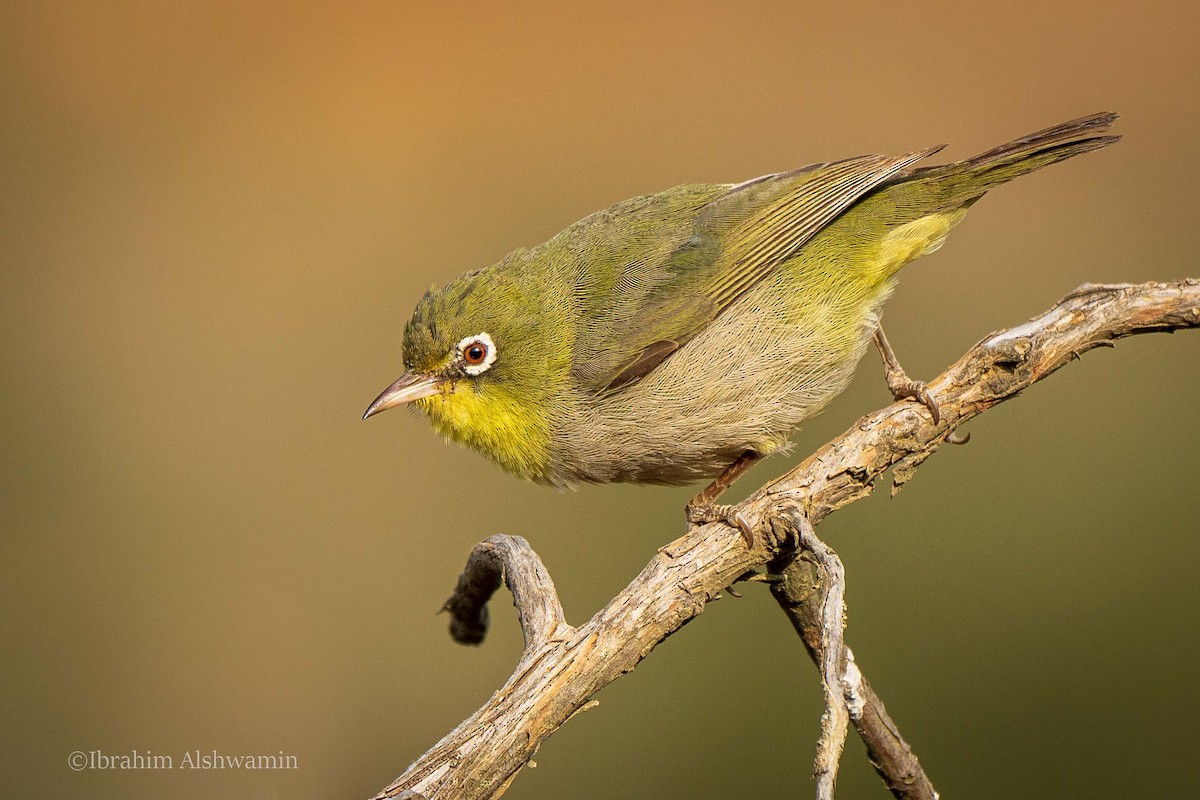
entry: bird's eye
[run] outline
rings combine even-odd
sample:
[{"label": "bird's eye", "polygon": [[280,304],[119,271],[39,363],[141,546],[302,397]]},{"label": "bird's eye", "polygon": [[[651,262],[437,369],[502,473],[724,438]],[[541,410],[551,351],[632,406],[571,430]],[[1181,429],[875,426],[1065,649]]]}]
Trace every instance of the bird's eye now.
[{"label": "bird's eye", "polygon": [[496,347],[490,336],[485,332],[462,339],[457,346],[461,368],[469,375],[475,376],[481,374],[490,368],[496,360]]},{"label": "bird's eye", "polygon": [[467,346],[463,353],[464,359],[468,364],[475,365],[482,364],[486,358],[488,350],[483,344],[477,342]]}]

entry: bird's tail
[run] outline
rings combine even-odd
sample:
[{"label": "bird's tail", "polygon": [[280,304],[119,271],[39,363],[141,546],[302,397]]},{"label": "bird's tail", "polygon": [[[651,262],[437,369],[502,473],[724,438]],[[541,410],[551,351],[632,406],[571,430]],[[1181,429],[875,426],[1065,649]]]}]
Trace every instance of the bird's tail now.
[{"label": "bird's tail", "polygon": [[1120,135],[1105,135],[1118,116],[1115,112],[1103,112],[1053,126],[1017,139],[960,162],[915,170],[902,180],[920,184],[922,188],[938,197],[943,208],[954,208],[969,204],[994,187],[1035,170],[1066,159],[1102,148],[1119,140]]},{"label": "bird's tail", "polygon": [[1114,113],[1099,113],[1055,126],[1014,140],[966,160],[943,165],[913,169],[895,178],[864,203],[880,203],[880,216],[889,220],[888,229],[881,233],[878,257],[865,262],[871,280],[881,282],[890,278],[907,263],[939,248],[952,228],[962,220],[970,206],[992,188],[1020,176],[1062,160],[1107,146],[1121,137],[1105,133],[1118,116]]}]

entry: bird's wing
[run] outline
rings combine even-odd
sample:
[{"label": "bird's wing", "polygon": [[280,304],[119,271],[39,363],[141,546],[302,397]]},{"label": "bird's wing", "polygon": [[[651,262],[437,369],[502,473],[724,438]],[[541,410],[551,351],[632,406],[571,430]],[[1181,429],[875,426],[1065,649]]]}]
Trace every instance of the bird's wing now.
[{"label": "bird's wing", "polygon": [[[633,244],[604,253],[593,252],[580,282],[583,304],[572,373],[582,387],[598,393],[613,393],[641,379],[707,326],[734,301],[793,255],[812,237],[865,194],[941,147],[897,157],[871,155],[769,175],[731,187],[688,187],[643,199],[637,214],[613,213],[607,219],[608,230],[594,229],[600,237],[631,236]],[[593,285],[597,258],[609,261],[601,270],[613,276],[600,287]]]}]

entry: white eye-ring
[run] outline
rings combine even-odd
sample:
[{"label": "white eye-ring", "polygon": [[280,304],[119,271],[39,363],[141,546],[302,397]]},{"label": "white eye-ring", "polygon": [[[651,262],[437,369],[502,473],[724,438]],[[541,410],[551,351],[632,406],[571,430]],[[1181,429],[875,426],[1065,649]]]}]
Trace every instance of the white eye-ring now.
[{"label": "white eye-ring", "polygon": [[485,331],[462,339],[456,347],[463,370],[469,375],[476,376],[488,370],[494,363],[497,357],[497,350],[491,337]]}]

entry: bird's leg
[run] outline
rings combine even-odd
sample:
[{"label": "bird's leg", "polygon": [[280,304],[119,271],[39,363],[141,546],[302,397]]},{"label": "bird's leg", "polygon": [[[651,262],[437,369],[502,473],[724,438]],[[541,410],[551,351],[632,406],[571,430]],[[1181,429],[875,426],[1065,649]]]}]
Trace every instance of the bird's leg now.
[{"label": "bird's leg", "polygon": [[689,501],[685,509],[689,523],[698,524],[720,521],[738,528],[746,541],[748,547],[753,547],[754,543],[753,531],[748,522],[742,515],[734,512],[732,506],[714,504],[719,497],[763,456],[749,450],[744,452],[736,459],[702,491]]},{"label": "bird's leg", "polygon": [[912,399],[924,405],[930,410],[934,424],[939,424],[941,417],[940,410],[936,401],[925,382],[910,379],[899,363],[880,325],[874,335],[874,342],[879,350],[883,360],[887,384],[895,399]]}]

